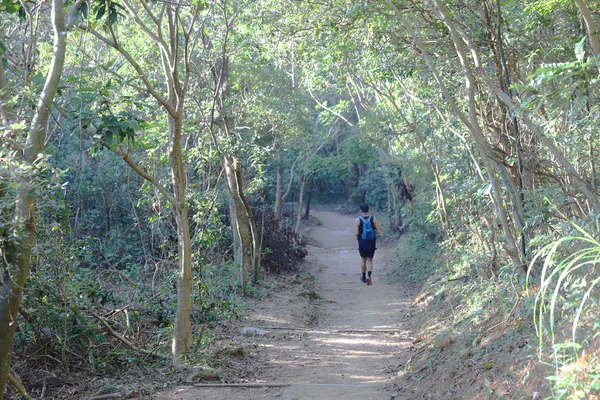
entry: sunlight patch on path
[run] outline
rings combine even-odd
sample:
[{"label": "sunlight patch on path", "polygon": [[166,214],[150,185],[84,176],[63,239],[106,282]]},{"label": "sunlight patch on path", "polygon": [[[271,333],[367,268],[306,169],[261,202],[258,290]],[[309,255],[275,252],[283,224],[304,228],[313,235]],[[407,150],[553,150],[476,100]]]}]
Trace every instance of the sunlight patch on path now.
[{"label": "sunlight patch on path", "polygon": [[[403,325],[405,310],[409,309],[409,298],[398,291],[398,287],[385,283],[385,249],[376,252],[372,287],[359,282],[360,260],[353,232],[354,217],[325,212],[313,212],[314,216],[320,220],[322,225],[312,228],[308,234],[320,247],[310,246],[306,262],[315,278],[314,284],[321,300],[309,304],[308,308],[319,308],[318,324],[314,327],[291,326],[286,317],[269,317],[269,309],[258,307],[251,320],[262,322],[259,328],[269,330],[268,323],[274,332],[254,338],[257,357],[263,360],[259,373],[246,383],[251,387],[221,388],[207,387],[185,388],[175,396],[158,398],[162,400],[177,399],[253,400],[264,399],[304,400],[331,399],[355,400],[410,399],[395,393],[390,397],[388,385],[396,375],[398,368],[398,353],[405,351],[411,340]],[[254,386],[260,377],[265,387]]]}]

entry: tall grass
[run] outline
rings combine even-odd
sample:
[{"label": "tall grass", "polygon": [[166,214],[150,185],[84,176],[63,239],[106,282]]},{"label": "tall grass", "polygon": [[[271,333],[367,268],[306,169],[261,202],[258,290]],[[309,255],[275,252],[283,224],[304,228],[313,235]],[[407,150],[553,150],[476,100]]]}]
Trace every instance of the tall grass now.
[{"label": "tall grass", "polygon": [[[567,218],[559,212],[559,214],[573,226],[578,233],[560,238],[547,245],[537,252],[531,263],[534,266],[538,260],[543,260],[539,287],[536,294],[534,306],[534,324],[539,340],[539,352],[541,357],[543,353],[544,343],[544,323],[548,314],[550,335],[553,352],[553,363],[556,370],[556,376],[548,378],[557,382],[566,382],[560,376],[561,366],[573,359],[577,360],[582,345],[577,343],[577,333],[584,309],[589,300],[592,293],[600,282],[600,277],[595,274],[594,267],[600,263],[600,242],[578,225]],[[573,294],[580,297],[576,309],[571,326],[571,342],[556,344],[556,330],[557,310],[566,304],[561,304],[562,298],[561,294],[566,295]],[[580,283],[579,288],[586,288],[583,294],[579,293],[569,292],[569,284],[574,281]],[[565,359],[564,354],[558,354],[568,348],[573,352],[572,356]],[[527,283],[531,279],[531,267],[527,275]],[[587,388],[593,388],[595,383]],[[569,370],[563,366],[562,370]],[[576,384],[571,382],[567,386]]]}]

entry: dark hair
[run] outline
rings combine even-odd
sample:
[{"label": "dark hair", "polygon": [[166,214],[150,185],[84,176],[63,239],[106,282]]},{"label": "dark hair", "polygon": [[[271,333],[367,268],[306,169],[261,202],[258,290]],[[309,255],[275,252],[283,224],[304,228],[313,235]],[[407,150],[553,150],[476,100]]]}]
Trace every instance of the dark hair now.
[{"label": "dark hair", "polygon": [[369,206],[367,204],[364,204],[360,205],[360,208],[361,212],[365,213],[369,212]]}]

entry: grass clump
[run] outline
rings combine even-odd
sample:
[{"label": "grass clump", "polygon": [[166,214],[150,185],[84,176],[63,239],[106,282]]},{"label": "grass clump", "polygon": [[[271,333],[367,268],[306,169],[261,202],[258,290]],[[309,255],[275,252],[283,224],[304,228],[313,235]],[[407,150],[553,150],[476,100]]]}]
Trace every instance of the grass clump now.
[{"label": "grass clump", "polygon": [[394,266],[389,270],[389,276],[393,282],[407,282],[414,284],[424,281],[435,272],[437,260],[440,250],[439,245],[426,233],[419,231],[411,231],[401,236],[388,261]]}]

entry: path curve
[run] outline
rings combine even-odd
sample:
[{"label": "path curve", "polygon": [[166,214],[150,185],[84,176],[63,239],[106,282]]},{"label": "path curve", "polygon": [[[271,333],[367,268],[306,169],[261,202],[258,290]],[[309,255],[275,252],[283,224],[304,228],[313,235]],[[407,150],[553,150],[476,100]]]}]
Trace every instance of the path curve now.
[{"label": "path curve", "polygon": [[391,383],[399,368],[398,361],[410,346],[409,334],[403,326],[410,304],[410,297],[397,286],[386,283],[386,248],[378,249],[375,257],[372,287],[360,282],[360,262],[352,229],[355,217],[345,216],[333,212],[313,211],[312,215],[321,223],[311,228],[307,233],[319,246],[310,246],[306,262],[316,279],[314,285],[321,299],[311,307],[319,307],[319,323],[314,327],[290,327],[283,320],[281,328],[289,328],[289,334],[282,334],[256,339],[260,354],[265,359],[265,368],[259,372],[255,382],[262,387],[180,387],[159,395],[157,399],[168,400],[212,399],[223,400],[281,399],[286,400],[331,399],[358,400],[411,398],[393,390]]}]

